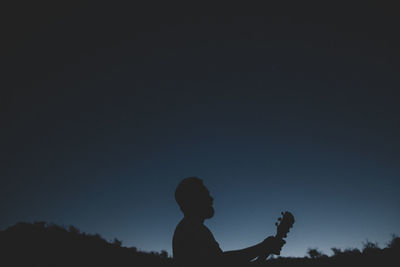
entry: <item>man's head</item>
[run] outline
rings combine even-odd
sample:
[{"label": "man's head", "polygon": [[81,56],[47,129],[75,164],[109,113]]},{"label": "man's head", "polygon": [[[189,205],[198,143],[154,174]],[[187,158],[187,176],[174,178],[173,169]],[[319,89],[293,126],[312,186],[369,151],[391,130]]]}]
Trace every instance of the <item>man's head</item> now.
[{"label": "man's head", "polygon": [[183,213],[187,216],[195,216],[200,218],[205,219],[211,218],[214,214],[213,203],[213,199],[210,195],[208,189],[204,185],[202,180],[196,177],[189,177],[182,180],[177,187],[175,193],[175,198]]}]

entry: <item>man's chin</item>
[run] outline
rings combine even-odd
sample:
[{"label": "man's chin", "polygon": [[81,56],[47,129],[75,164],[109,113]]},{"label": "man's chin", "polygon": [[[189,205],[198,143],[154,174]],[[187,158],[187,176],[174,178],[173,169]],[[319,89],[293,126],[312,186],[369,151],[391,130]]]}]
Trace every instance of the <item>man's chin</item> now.
[{"label": "man's chin", "polygon": [[215,212],[213,207],[210,207],[207,214],[206,219],[212,218],[214,216],[214,212]]}]

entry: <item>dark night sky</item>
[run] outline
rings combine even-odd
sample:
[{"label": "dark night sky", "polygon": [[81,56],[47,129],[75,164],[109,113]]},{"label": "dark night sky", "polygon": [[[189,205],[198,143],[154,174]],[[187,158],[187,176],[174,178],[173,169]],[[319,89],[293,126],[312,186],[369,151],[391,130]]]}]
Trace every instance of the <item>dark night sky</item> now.
[{"label": "dark night sky", "polygon": [[46,221],[64,225],[74,225],[86,232],[99,233],[107,239],[118,238],[126,245],[149,251],[171,250],[172,233],[181,216],[173,197],[175,187],[183,177],[200,176],[214,197],[215,217],[207,222],[223,250],[235,249],[251,245],[274,233],[274,223],[281,210],[291,210],[298,219],[283,251],[284,256],[303,256],[309,247],[317,247],[329,254],[331,247],[360,247],[366,239],[385,245],[393,232],[399,234],[400,216],[400,153],[399,56],[398,19],[394,7],[385,5],[345,6],[231,7],[222,13],[186,7],[174,8],[170,6],[95,6],[83,3],[79,5],[50,6],[24,5],[10,8],[3,19],[1,62],[0,203],[0,230],[21,221]]}]

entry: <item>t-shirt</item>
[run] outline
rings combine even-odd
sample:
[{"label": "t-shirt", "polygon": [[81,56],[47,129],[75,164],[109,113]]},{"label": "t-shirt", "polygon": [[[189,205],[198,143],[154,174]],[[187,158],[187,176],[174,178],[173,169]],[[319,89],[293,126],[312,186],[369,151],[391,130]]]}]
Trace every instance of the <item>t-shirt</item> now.
[{"label": "t-shirt", "polygon": [[176,227],[173,238],[173,256],[175,261],[179,267],[207,267],[215,265],[219,256],[223,253],[210,230],[205,225],[200,222],[197,222],[184,218]]}]

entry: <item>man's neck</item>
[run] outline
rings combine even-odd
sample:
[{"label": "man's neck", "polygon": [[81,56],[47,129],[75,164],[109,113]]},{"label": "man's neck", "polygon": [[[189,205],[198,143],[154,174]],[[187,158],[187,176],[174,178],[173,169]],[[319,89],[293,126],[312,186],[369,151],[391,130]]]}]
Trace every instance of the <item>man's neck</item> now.
[{"label": "man's neck", "polygon": [[197,224],[203,224],[205,219],[199,216],[190,216],[186,215],[185,217],[184,215],[184,220],[185,220],[192,223]]}]

